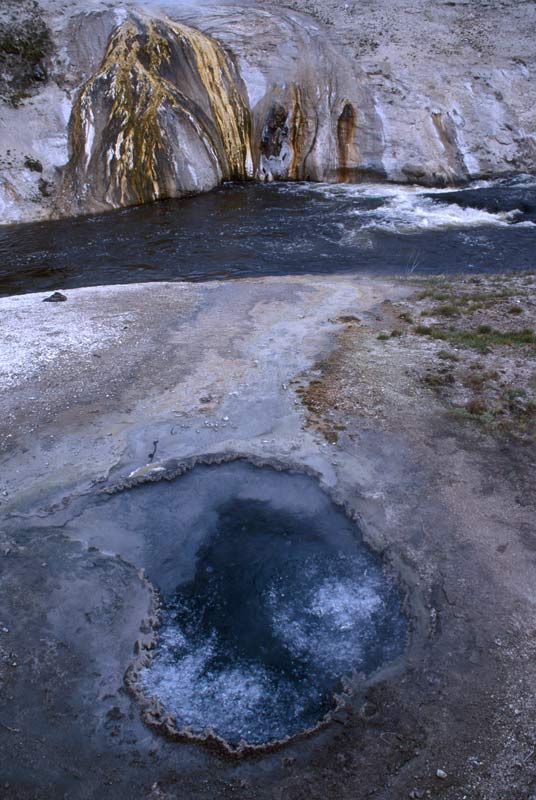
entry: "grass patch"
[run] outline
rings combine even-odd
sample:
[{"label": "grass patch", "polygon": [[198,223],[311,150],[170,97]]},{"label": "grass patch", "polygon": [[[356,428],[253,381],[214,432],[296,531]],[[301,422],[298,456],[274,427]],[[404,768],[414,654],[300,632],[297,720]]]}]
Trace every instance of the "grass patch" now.
[{"label": "grass patch", "polygon": [[488,412],[488,408],[486,404],[482,398],[479,397],[469,400],[465,407],[466,411],[471,415],[481,416],[487,412]]},{"label": "grass patch", "polygon": [[449,351],[443,349],[437,352],[437,357],[443,360],[449,360],[455,362],[459,362],[459,357],[455,354]]},{"label": "grass patch", "polygon": [[439,306],[435,309],[435,313],[442,316],[451,317],[459,315],[459,310],[455,306],[448,304],[444,304]]},{"label": "grass patch", "polygon": [[448,341],[453,346],[474,349],[483,353],[489,352],[493,346],[502,345],[511,346],[536,345],[536,337],[532,329],[526,328],[518,330],[505,332],[494,329],[488,325],[480,325],[474,330],[459,330],[437,326],[417,325],[413,331],[418,335],[425,335],[438,340]]},{"label": "grass patch", "polygon": [[469,421],[477,422],[484,425],[493,425],[496,419],[496,412],[492,409],[488,408],[485,403],[481,398],[475,398],[467,403],[466,407],[452,409],[452,413],[459,417]]},{"label": "grass patch", "polygon": [[443,302],[452,299],[452,294],[435,290],[424,290],[417,295],[417,300],[431,299],[439,302]]},{"label": "grass patch", "polygon": [[526,390],[522,388],[513,388],[505,391],[505,398],[509,401],[516,400],[514,399],[525,397],[527,394]]},{"label": "grass patch", "polygon": [[482,389],[486,382],[486,378],[484,374],[480,373],[469,373],[463,380],[463,385],[475,391],[478,391]]},{"label": "grass patch", "polygon": [[476,391],[480,391],[489,382],[497,381],[500,377],[498,372],[496,370],[486,371],[477,371],[478,367],[473,370],[474,364],[468,373],[462,378],[463,385]]},{"label": "grass patch", "polygon": [[424,382],[429,386],[435,388],[442,387],[451,386],[455,383],[455,379],[454,375],[450,372],[438,372],[436,373],[431,373],[427,374],[424,378]]},{"label": "grass patch", "polygon": [[433,331],[432,327],[420,324],[414,328],[414,332],[418,335],[428,335],[432,336],[433,335]]}]

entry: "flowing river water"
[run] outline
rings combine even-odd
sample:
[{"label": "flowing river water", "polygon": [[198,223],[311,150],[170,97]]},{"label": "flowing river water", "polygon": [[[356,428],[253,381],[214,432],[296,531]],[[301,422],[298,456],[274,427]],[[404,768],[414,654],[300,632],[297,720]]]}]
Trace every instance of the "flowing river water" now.
[{"label": "flowing river water", "polygon": [[515,179],[479,182],[462,189],[427,189],[415,186],[388,184],[320,184],[292,183],[227,185],[205,195],[151,204],[83,218],[0,227],[0,295],[97,285],[169,280],[193,281],[286,274],[330,273],[391,274],[425,274],[529,270],[536,267],[536,177],[522,176]]}]

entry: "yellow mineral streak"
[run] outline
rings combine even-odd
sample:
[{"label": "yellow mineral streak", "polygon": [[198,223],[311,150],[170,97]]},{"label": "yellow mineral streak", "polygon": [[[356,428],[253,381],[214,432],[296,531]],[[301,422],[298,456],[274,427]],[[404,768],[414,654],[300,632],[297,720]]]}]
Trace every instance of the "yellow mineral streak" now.
[{"label": "yellow mineral streak", "polygon": [[223,172],[234,178],[246,178],[251,161],[249,116],[224,53],[215,41],[193,29],[168,22],[159,25],[150,19],[142,27],[131,19],[122,24],[110,40],[107,52],[98,73],[84,86],[75,105],[72,130],[75,154],[83,152],[88,143],[88,113],[91,108],[91,91],[95,81],[109,79],[113,102],[105,127],[116,140],[110,143],[113,155],[108,160],[107,169],[111,187],[119,188],[120,205],[132,200],[133,195],[139,203],[162,196],[158,164],[164,145],[158,114],[164,104],[181,111],[191,122],[214,160],[218,162],[217,147],[199,120],[194,119],[191,110],[192,104],[177,87],[163,77],[160,69],[172,59],[171,39],[174,35],[190,46],[194,54],[198,71],[208,96],[217,128],[220,133],[227,164]]},{"label": "yellow mineral streak", "polygon": [[290,87],[290,95],[292,111],[292,122],[290,132],[290,140],[292,148],[292,160],[289,169],[289,178],[292,180],[300,180],[300,167],[303,156],[303,145],[305,116],[304,118],[301,89],[293,82]]},{"label": "yellow mineral streak", "polygon": [[249,115],[236,84],[236,77],[232,74],[228,61],[221,48],[216,41],[196,30],[180,24],[169,25],[177,35],[189,43],[194,51],[199,74],[207,91],[216,123],[221,135],[231,175],[236,178],[245,177],[250,171],[247,167],[251,162],[250,125]]},{"label": "yellow mineral streak", "polygon": [[140,44],[136,25],[127,22],[112,40],[100,73],[112,72],[113,76],[113,103],[108,123],[119,122],[121,126],[122,140],[119,149],[119,158],[114,159],[111,166],[116,184],[120,186],[121,203],[125,202],[129,191],[133,191],[140,202],[146,199],[147,185],[151,185],[154,199],[160,195],[157,165],[157,154],[163,143],[157,116],[158,110],[164,101],[173,99],[163,83],[156,78],[158,68],[166,57],[166,42],[157,38],[150,29],[146,49],[150,59],[151,71],[147,70],[139,61]]}]

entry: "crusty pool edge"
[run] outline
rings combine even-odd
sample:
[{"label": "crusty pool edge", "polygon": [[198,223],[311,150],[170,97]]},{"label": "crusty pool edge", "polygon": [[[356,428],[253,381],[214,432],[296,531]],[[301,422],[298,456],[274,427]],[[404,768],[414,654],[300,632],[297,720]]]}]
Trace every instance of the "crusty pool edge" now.
[{"label": "crusty pool edge", "polygon": [[309,738],[337,722],[342,723],[347,712],[351,711],[370,687],[382,681],[394,681],[406,668],[409,662],[417,661],[431,633],[429,615],[411,567],[394,549],[379,548],[358,509],[343,499],[335,488],[327,486],[319,472],[304,464],[268,457],[260,457],[245,452],[204,453],[184,459],[171,459],[149,464],[99,491],[99,495],[112,495],[141,486],[162,481],[173,481],[200,465],[213,466],[242,461],[259,468],[271,468],[277,471],[304,475],[316,479],[320,488],[348,518],[359,526],[365,544],[382,559],[384,570],[396,580],[403,598],[402,610],[408,622],[407,637],[403,655],[383,665],[368,676],[361,673],[341,677],[342,691],[333,695],[335,705],[315,725],[288,736],[254,745],[242,739],[235,747],[208,726],[203,733],[196,733],[191,728],[178,726],[174,715],[166,712],[161,702],[145,693],[139,686],[139,672],[151,665],[160,626],[160,600],[158,592],[141,568],[140,575],[151,595],[150,612],[140,625],[140,633],[145,635],[134,644],[134,658],[124,674],[124,685],[140,706],[142,720],[152,729],[169,740],[177,742],[203,745],[224,758],[237,759],[272,753],[298,741]]}]

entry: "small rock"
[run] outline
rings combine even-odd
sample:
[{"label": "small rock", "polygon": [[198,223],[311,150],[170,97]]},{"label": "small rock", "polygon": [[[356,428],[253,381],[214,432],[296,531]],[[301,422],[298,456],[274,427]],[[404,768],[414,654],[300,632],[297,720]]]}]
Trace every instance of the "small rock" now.
[{"label": "small rock", "polygon": [[121,709],[117,706],[115,706],[109,710],[106,715],[109,721],[110,720],[118,720],[123,719],[125,715],[121,712]]},{"label": "small rock", "polygon": [[436,773],[436,777],[442,780],[446,779],[448,777],[446,772],[445,771],[441,769],[437,769]]},{"label": "small rock", "polygon": [[67,301],[67,296],[56,290],[53,294],[43,299],[43,302],[60,302]]},{"label": "small rock", "polygon": [[32,76],[35,81],[44,82],[47,78],[47,74],[45,69],[42,64],[37,64],[33,70]]},{"label": "small rock", "polygon": [[50,197],[52,193],[51,191],[51,187],[48,181],[42,178],[40,178],[38,182],[38,187],[39,191],[43,197]]},{"label": "small rock", "polygon": [[378,713],[378,706],[374,703],[369,701],[365,701],[361,707],[360,711],[362,715],[366,718],[370,718],[374,716]]},{"label": "small rock", "polygon": [[42,163],[38,160],[27,156],[24,162],[24,166],[31,171],[41,173],[43,172],[43,168]]}]

